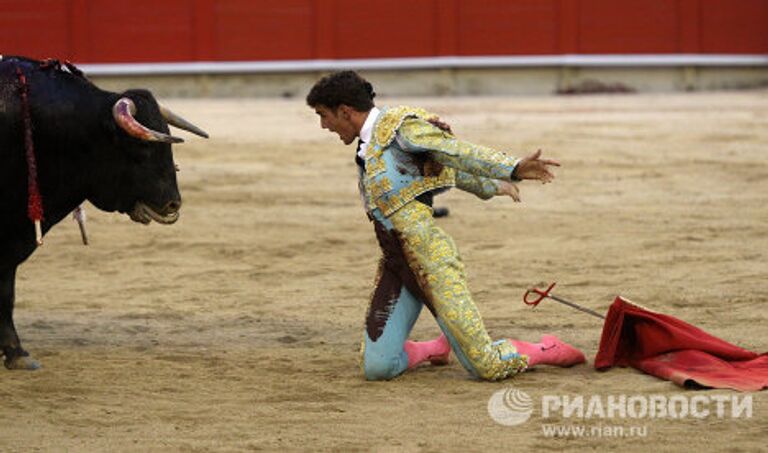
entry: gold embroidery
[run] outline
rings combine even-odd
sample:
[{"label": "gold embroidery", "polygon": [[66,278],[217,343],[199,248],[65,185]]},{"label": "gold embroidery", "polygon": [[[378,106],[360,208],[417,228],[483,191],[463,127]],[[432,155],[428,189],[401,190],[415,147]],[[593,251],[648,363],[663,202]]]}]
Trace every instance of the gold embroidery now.
[{"label": "gold embroidery", "polygon": [[374,157],[366,160],[366,173],[369,178],[378,175],[386,170],[386,163],[383,157]]},{"label": "gold embroidery", "polygon": [[369,159],[373,159],[380,158],[383,154],[383,147],[379,146],[373,141],[369,146],[366,151],[366,163]]},{"label": "gold embroidery", "polygon": [[489,178],[509,181],[514,167],[518,160],[499,151],[483,146],[461,141],[450,135],[438,129],[422,118],[406,118],[399,127],[399,134],[405,141],[418,148],[435,151],[431,153],[432,159],[440,164],[460,170],[470,174]]},{"label": "gold embroidery", "polygon": [[426,296],[433,306],[438,317],[458,343],[462,351],[480,378],[491,380],[503,379],[525,370],[527,366],[527,356],[518,354],[515,348],[510,342],[505,340],[493,342],[485,329],[481,316],[473,301],[467,285],[462,261],[452,238],[435,225],[428,207],[420,203],[409,203],[389,217],[401,241],[406,258]]},{"label": "gold embroidery", "polygon": [[[462,167],[500,179],[508,179],[515,159],[487,148],[457,141],[452,135],[437,129],[425,120],[436,116],[423,109],[406,106],[398,106],[383,111],[374,127],[373,137],[369,145],[366,158],[365,181],[368,208],[378,207],[383,215],[387,217],[421,194],[428,191],[456,185],[456,171],[451,167]],[[387,171],[387,165],[383,155],[401,128],[406,137],[414,139],[417,146],[422,146],[426,149],[440,149],[444,152],[437,153],[424,166],[424,177],[416,179],[395,193],[391,193],[393,184],[389,179],[376,177]],[[491,190],[496,184],[491,182],[482,188],[483,196],[492,196]]]},{"label": "gold embroidery", "polygon": [[377,144],[382,147],[386,147],[394,138],[399,127],[406,118],[416,116],[418,117],[429,118],[437,116],[430,113],[423,109],[406,106],[398,106],[387,110],[381,114],[374,127],[375,132],[373,137]]},{"label": "gold embroidery", "polygon": [[480,198],[486,200],[491,198],[497,194],[498,188],[500,183],[496,180],[473,175],[460,171],[456,171],[456,187],[460,189],[474,194]]},{"label": "gold embroidery", "polygon": [[371,194],[376,206],[381,210],[383,215],[387,217],[420,195],[428,191],[448,187],[452,187],[455,183],[455,170],[445,167],[440,175],[436,177],[426,177],[416,179],[407,186],[404,187],[397,192],[383,198]]},{"label": "gold embroidery", "polygon": [[392,187],[391,181],[385,175],[378,180],[371,181],[369,185],[369,190],[371,198],[375,200],[379,198],[383,195],[391,191]]}]

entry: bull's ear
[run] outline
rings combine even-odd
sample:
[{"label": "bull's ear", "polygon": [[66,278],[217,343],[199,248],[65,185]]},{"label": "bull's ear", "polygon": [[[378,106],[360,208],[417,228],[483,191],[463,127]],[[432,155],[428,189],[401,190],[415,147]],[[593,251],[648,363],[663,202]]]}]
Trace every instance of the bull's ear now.
[{"label": "bull's ear", "polygon": [[151,129],[141,124],[134,116],[137,112],[137,108],[133,100],[126,96],[118,99],[114,104],[112,108],[112,114],[116,124],[130,136],[146,141],[168,143],[181,143],[184,139]]}]

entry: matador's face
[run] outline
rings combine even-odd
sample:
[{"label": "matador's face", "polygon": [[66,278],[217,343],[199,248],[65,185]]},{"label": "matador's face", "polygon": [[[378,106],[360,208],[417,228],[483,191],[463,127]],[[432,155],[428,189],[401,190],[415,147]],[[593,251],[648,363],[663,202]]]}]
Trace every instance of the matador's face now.
[{"label": "matador's face", "polygon": [[322,105],[317,105],[314,109],[320,118],[321,127],[337,134],[344,144],[348,145],[352,143],[359,133],[359,132],[351,120],[350,107],[342,105],[335,109],[335,110]]}]

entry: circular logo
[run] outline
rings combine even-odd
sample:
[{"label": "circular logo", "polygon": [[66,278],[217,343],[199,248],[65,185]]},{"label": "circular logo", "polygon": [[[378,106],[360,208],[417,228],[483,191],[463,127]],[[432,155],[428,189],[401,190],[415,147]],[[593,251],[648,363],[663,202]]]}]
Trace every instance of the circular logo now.
[{"label": "circular logo", "polygon": [[488,402],[488,412],[491,418],[496,422],[505,426],[515,426],[526,422],[530,417],[533,411],[533,402],[528,394],[520,390],[511,387],[496,392],[491,396]]}]

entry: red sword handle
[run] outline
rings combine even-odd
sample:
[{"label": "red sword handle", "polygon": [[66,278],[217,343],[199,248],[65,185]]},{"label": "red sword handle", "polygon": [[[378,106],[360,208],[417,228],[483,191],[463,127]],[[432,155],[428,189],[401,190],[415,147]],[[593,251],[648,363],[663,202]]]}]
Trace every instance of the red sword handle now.
[{"label": "red sword handle", "polygon": [[[545,298],[549,296],[549,294],[556,284],[556,282],[552,282],[546,290],[542,290],[537,288],[533,288],[526,291],[524,295],[523,300],[526,305],[532,306],[536,306]],[[529,293],[534,293],[539,296],[534,300],[529,300]]]}]

